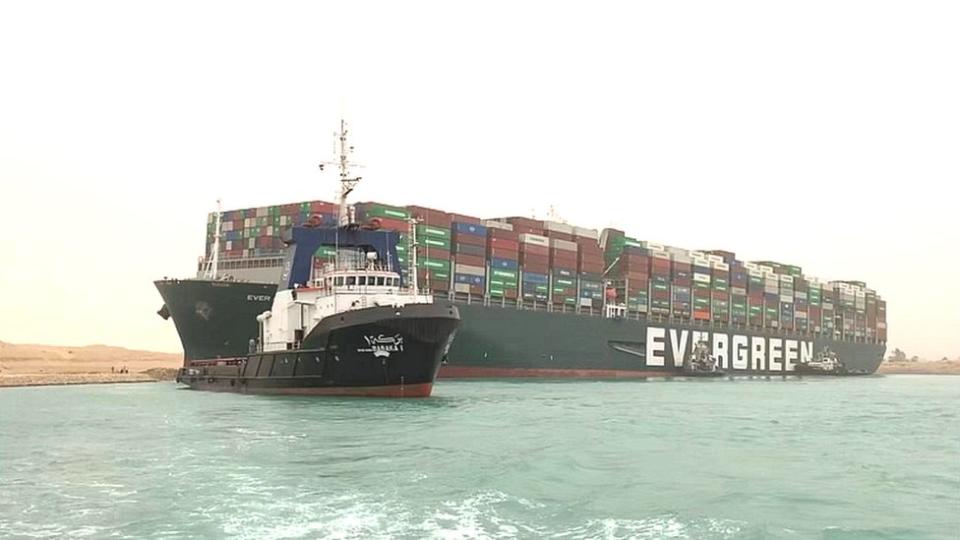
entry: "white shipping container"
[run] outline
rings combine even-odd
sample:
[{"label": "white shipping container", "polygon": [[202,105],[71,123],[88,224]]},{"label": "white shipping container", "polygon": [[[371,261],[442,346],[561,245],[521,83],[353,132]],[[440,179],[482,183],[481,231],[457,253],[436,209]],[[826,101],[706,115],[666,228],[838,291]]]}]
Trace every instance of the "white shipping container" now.
[{"label": "white shipping container", "polygon": [[245,218],[244,221],[244,227],[247,228],[254,226],[254,218]]},{"label": "white shipping container", "polygon": [[485,276],[486,272],[484,267],[475,266],[471,265],[459,264],[459,263],[454,265],[454,269],[455,273],[478,276]]},{"label": "white shipping container", "polygon": [[746,295],[747,293],[746,288],[740,287],[731,287],[731,294],[738,295]]},{"label": "white shipping container", "polygon": [[758,265],[761,271],[765,273],[775,274],[775,269],[772,267],[765,265]]},{"label": "white shipping container", "polygon": [[268,208],[266,207],[261,207],[256,209],[255,213],[256,217],[267,217],[268,215]]},{"label": "white shipping container", "polygon": [[544,247],[549,247],[549,238],[543,236],[526,233],[519,235],[519,239],[520,243],[525,243],[533,245],[538,245]]},{"label": "white shipping container", "polygon": [[779,278],[781,283],[787,283],[792,284],[794,280],[793,276],[787,275],[780,275]]},{"label": "white shipping container", "polygon": [[248,248],[250,249],[254,249],[255,247],[255,238],[251,238],[249,239],[248,240]]},{"label": "white shipping container", "polygon": [[780,295],[780,301],[783,303],[792,303],[793,301],[793,296],[791,295]]},{"label": "white shipping container", "polygon": [[229,232],[233,231],[233,223],[232,221],[228,221],[226,222],[222,222],[221,226],[222,232]]},{"label": "white shipping container", "polygon": [[688,256],[688,250],[672,246],[666,246],[665,250],[673,256],[675,257],[679,255]]},{"label": "white shipping container", "polygon": [[711,278],[709,274],[694,273],[693,276],[693,280],[699,282],[705,283],[709,283],[711,282]]},{"label": "white shipping container", "polygon": [[470,291],[470,284],[466,283],[454,283],[454,291],[457,292],[469,293]]},{"label": "white shipping container", "polygon": [[662,244],[646,241],[648,242],[643,242],[648,249],[662,252],[666,251],[666,247]]},{"label": "white shipping container", "polygon": [[748,274],[753,277],[763,277],[763,272],[758,269],[749,269]]},{"label": "white shipping container", "polygon": [[670,258],[670,254],[665,251],[659,250],[661,251],[652,251],[651,253],[652,257],[660,259],[669,260]]},{"label": "white shipping container", "polygon": [[233,248],[233,241],[226,241],[225,244],[225,250],[228,251],[232,250]]},{"label": "white shipping container", "polygon": [[729,271],[729,265],[725,263],[721,261],[712,261],[711,264],[711,268],[723,271]]},{"label": "white shipping container", "polygon": [[705,267],[709,267],[710,265],[710,261],[705,258],[693,257],[692,259],[692,263],[697,266]]},{"label": "white shipping container", "polygon": [[796,311],[794,315],[796,319],[807,319],[808,317],[808,313],[804,311]]},{"label": "white shipping container", "polygon": [[722,256],[712,254],[708,254],[707,257],[711,262],[724,262],[724,260]]},{"label": "white shipping container", "polygon": [[556,249],[574,252],[577,252],[579,247],[576,242],[568,241],[560,239],[554,239],[549,239],[551,248]]},{"label": "white shipping container", "polygon": [[579,303],[581,307],[592,307],[594,301],[590,298],[579,298]]},{"label": "white shipping container", "polygon": [[752,262],[744,262],[743,264],[744,268],[748,269],[749,270],[759,270],[760,266]]},{"label": "white shipping container", "polygon": [[677,254],[672,254],[672,259],[674,262],[681,263],[690,264],[692,259],[685,254]]},{"label": "white shipping container", "polygon": [[579,227],[574,226],[574,235],[581,238],[588,238],[596,240],[600,239],[599,238],[599,232],[595,229],[591,229]]},{"label": "white shipping container", "polygon": [[572,235],[574,230],[573,226],[563,223],[552,221],[544,221],[544,230],[558,232]]},{"label": "white shipping container", "polygon": [[485,220],[481,222],[488,228],[492,228],[509,231],[513,231],[513,225],[511,224],[495,220]]}]

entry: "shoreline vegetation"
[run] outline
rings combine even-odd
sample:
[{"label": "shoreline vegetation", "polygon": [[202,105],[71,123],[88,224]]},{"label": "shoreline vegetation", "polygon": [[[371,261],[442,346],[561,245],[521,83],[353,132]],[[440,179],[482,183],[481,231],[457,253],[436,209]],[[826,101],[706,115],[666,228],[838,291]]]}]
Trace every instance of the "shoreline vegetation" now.
[{"label": "shoreline vegetation", "polygon": [[[49,386],[88,384],[142,383],[174,380],[177,370],[182,364],[182,354],[142,351],[99,345],[80,347],[67,347],[36,345],[19,345],[0,342],[0,387]],[[886,361],[879,367],[878,374],[960,375],[960,359],[954,360],[894,362]]]}]

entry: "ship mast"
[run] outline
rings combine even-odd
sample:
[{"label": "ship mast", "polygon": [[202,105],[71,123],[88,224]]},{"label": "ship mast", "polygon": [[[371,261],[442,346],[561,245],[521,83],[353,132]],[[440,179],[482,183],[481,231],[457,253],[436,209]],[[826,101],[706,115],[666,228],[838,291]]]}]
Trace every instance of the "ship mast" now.
[{"label": "ship mast", "polygon": [[353,220],[347,200],[348,196],[355,188],[362,178],[358,176],[351,178],[350,167],[354,165],[349,159],[349,155],[353,153],[354,147],[348,144],[347,137],[348,133],[346,121],[341,118],[340,125],[340,132],[336,134],[339,144],[339,148],[335,148],[335,152],[340,153],[336,162],[323,162],[319,165],[322,171],[325,165],[335,165],[339,168],[340,181],[338,225],[342,227],[352,224]]},{"label": "ship mast", "polygon": [[220,246],[221,234],[221,219],[222,215],[221,200],[217,198],[217,210],[215,220],[215,232],[211,255],[206,269],[204,277],[212,280],[216,280],[218,276],[218,267]]}]

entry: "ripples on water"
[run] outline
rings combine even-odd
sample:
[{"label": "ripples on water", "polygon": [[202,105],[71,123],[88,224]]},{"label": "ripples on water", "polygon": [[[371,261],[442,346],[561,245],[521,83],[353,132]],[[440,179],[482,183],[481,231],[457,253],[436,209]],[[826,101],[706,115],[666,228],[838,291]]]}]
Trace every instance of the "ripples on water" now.
[{"label": "ripples on water", "polygon": [[77,537],[398,538],[690,538],[697,539],[826,538],[954,539],[960,530],[960,377],[889,376],[849,379],[624,382],[440,381],[433,398],[422,400],[376,400],[261,397],[195,392],[164,384],[9,389],[0,391],[0,537]]}]

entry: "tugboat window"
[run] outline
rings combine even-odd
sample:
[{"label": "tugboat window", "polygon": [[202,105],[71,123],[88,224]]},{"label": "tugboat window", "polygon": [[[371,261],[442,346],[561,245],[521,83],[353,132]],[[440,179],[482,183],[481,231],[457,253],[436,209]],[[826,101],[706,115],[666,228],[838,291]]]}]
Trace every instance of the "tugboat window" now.
[{"label": "tugboat window", "polygon": [[339,276],[335,278],[335,286],[343,286],[343,281],[344,281],[342,276]]},{"label": "tugboat window", "polygon": [[384,284],[384,277],[380,276],[376,278],[376,285],[379,286],[383,286]]},{"label": "tugboat window", "polygon": [[364,286],[367,285],[366,280],[366,276],[359,276],[358,280],[358,285]]},{"label": "tugboat window", "polygon": [[352,286],[356,285],[356,277],[354,276],[350,276],[346,277],[346,285],[348,286]]}]

